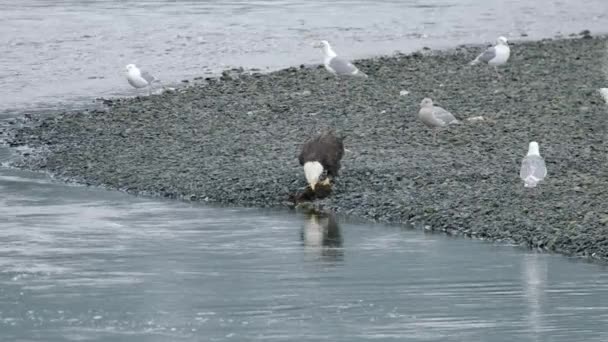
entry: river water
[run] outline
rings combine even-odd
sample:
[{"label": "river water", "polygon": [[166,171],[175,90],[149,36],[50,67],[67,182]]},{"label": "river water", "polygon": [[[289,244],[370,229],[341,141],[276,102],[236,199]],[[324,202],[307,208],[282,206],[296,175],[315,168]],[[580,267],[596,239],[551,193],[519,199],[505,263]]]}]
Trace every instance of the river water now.
[{"label": "river water", "polygon": [[[121,193],[57,183],[45,175],[0,167],[0,341],[366,341],[608,341],[608,274],[605,266],[581,262],[556,255],[538,254],[513,247],[427,234],[399,227],[352,222],[342,218],[316,217],[284,210],[222,208],[133,197]],[[442,47],[491,41],[497,36],[537,38],[589,29],[594,32],[606,29],[606,0],[572,1],[474,0],[396,1],[23,1],[0,1],[0,119],[28,111],[90,106],[97,96],[136,95],[123,78],[122,70],[127,62],[145,66],[169,84],[235,66],[267,70],[290,65],[320,62],[320,53],[309,46],[314,40],[329,39],[345,56],[358,57],[418,49],[423,46]],[[0,147],[0,162],[7,162],[12,151]]]},{"label": "river water", "polygon": [[132,197],[121,193],[53,183],[45,176],[2,168],[0,172],[0,242],[0,341],[395,341],[608,341],[608,273],[605,266],[578,262],[558,255],[538,254],[511,247],[423,233],[398,227],[366,224],[277,210],[220,208]]},{"label": "river water", "polygon": [[155,0],[133,1],[105,0],[88,1],[82,0],[2,0],[0,7],[0,113],[49,108],[63,108],[88,105],[97,97],[137,94],[124,79],[125,64],[135,63],[153,73],[167,84],[176,84],[182,80],[212,74],[229,67],[259,68],[265,70],[307,63],[321,63],[322,53],[310,45],[324,38],[332,42],[338,53],[353,58],[412,51],[424,47],[452,47],[459,44],[493,42],[500,34],[517,41],[525,33],[528,39],[550,37],[561,34],[577,33],[584,29],[606,33],[608,25],[608,2],[604,0],[433,0],[259,0],[205,1]]}]

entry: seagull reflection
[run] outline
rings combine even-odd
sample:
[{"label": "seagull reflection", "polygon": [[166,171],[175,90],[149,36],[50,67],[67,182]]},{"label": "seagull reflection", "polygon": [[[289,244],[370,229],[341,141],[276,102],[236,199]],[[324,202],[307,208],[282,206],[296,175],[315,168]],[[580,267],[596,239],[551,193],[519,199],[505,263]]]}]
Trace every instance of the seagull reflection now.
[{"label": "seagull reflection", "polygon": [[547,268],[546,259],[536,253],[526,255],[524,259],[523,269],[524,287],[525,287],[524,294],[528,302],[529,313],[528,314],[528,320],[531,332],[534,337],[534,341],[538,341],[540,336],[542,336],[543,327],[542,316],[542,303],[547,277]]},{"label": "seagull reflection", "polygon": [[309,213],[308,218],[303,228],[301,236],[306,252],[317,256],[326,261],[341,261],[343,257],[342,238],[339,226],[337,221],[333,215],[329,213],[318,213]]}]

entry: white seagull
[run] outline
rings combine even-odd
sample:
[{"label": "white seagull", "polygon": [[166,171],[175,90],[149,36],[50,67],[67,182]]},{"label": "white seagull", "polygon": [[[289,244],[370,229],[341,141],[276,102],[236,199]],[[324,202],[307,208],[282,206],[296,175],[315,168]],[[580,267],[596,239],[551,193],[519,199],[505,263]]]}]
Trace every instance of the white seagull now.
[{"label": "white seagull", "polygon": [[536,186],[538,182],[542,181],[545,177],[547,175],[547,171],[544,160],[539,153],[539,147],[538,143],[533,141],[529,143],[529,147],[527,155],[523,158],[520,173],[520,177],[524,182],[524,186],[528,188],[532,188]]},{"label": "white seagull", "polygon": [[600,88],[599,90],[600,94],[606,102],[608,105],[608,88]]},{"label": "white seagull", "polygon": [[437,131],[441,128],[453,124],[458,124],[461,122],[455,118],[453,114],[446,110],[441,107],[435,106],[433,105],[433,101],[429,98],[424,98],[419,106],[421,107],[418,114],[418,118],[428,127],[432,129],[433,135],[433,143],[436,143],[436,139]]},{"label": "white seagull", "polygon": [[324,65],[327,70],[333,74],[337,76],[349,76],[362,77],[367,78],[368,76],[360,70],[348,60],[338,57],[330,45],[328,41],[324,40],[314,46],[322,49],[324,53]]},{"label": "white seagull", "polygon": [[499,77],[497,67],[506,63],[510,56],[510,49],[507,42],[507,38],[501,36],[496,40],[496,45],[487,49],[482,53],[474,60],[470,62],[470,65],[475,65],[481,62],[487,63],[488,65],[493,66],[495,70]]},{"label": "white seagull", "polygon": [[134,64],[129,64],[126,66],[127,74],[127,79],[130,85],[136,88],[140,88],[149,87],[149,95],[151,92],[151,86],[153,82],[158,82],[160,81],[146,71],[140,69]]}]

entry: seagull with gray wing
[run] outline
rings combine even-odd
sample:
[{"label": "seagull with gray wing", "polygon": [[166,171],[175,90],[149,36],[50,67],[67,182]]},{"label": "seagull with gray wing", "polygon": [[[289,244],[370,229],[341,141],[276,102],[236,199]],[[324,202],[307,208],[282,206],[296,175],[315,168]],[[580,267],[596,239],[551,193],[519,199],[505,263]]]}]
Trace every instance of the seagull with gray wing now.
[{"label": "seagull with gray wing", "polygon": [[442,128],[452,124],[460,124],[460,121],[455,118],[453,114],[439,106],[434,106],[433,101],[429,98],[424,98],[419,106],[421,107],[418,114],[418,118],[428,127],[432,129],[433,135],[433,144],[436,140],[437,131]]},{"label": "seagull with gray wing", "polygon": [[151,93],[151,86],[153,82],[158,82],[160,81],[146,71],[140,69],[134,64],[129,64],[126,66],[127,74],[127,79],[130,85],[136,88],[141,88],[148,87],[149,93]]},{"label": "seagull with gray wing", "polygon": [[500,77],[497,67],[506,63],[510,56],[510,49],[507,42],[507,38],[501,36],[496,40],[496,45],[487,49],[482,53],[474,60],[470,62],[470,65],[475,65],[481,62],[486,63],[491,66],[493,66],[498,76]]},{"label": "seagull with gray wing", "polygon": [[520,177],[524,182],[524,186],[527,188],[532,188],[536,186],[538,182],[542,181],[548,173],[546,168],[544,159],[540,155],[539,150],[539,146],[537,142],[534,141],[529,143],[529,147],[527,155],[523,158],[520,173]]},{"label": "seagull with gray wing", "polygon": [[324,40],[315,46],[323,49],[324,55],[324,65],[327,70],[333,74],[337,76],[350,76],[367,78],[368,76],[360,70],[348,60],[338,57],[332,48],[328,41]]}]

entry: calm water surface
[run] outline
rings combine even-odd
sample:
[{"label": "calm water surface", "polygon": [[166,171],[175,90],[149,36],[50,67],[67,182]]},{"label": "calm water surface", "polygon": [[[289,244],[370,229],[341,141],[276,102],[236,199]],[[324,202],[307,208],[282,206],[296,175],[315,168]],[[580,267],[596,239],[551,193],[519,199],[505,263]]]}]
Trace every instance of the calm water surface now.
[{"label": "calm water surface", "polygon": [[281,211],[212,208],[189,204],[136,198],[120,193],[54,184],[47,177],[3,168],[0,172],[0,341],[363,341],[608,341],[608,274],[604,266],[579,262],[559,256],[532,253],[510,247],[426,234],[397,227],[354,223]]},{"label": "calm water surface", "polygon": [[412,0],[322,0],[208,1],[162,0],[132,1],[110,0],[87,1],[81,0],[25,0],[17,1],[0,1],[0,113],[47,108],[64,108],[79,105],[90,105],[96,97],[138,94],[125,81],[123,71],[125,64],[135,63],[151,71],[168,84],[214,73],[229,67],[272,69],[304,63],[321,63],[321,52],[310,45],[322,38],[331,41],[339,53],[353,58],[392,53],[397,50],[407,52],[424,47],[452,47],[461,43],[478,43],[494,41],[500,34],[516,40],[525,32],[529,38],[553,37],[557,34],[577,33],[586,28],[594,32],[608,32],[608,1],[604,0]]}]

